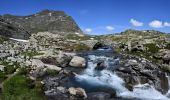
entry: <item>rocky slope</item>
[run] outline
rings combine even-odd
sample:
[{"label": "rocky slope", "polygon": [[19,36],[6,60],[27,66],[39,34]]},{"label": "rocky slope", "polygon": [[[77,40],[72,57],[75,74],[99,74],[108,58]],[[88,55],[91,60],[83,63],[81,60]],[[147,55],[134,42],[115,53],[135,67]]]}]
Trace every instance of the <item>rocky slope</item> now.
[{"label": "rocky slope", "polygon": [[10,23],[7,21],[1,18],[0,19],[0,35],[7,37],[17,38],[24,39],[28,39],[28,38],[30,35],[30,33],[29,33],[25,30],[22,28]]},{"label": "rocky slope", "polygon": [[10,36],[15,38],[26,39],[31,35],[29,35],[25,34],[27,33],[32,34],[30,33],[35,33],[44,31],[48,31],[53,33],[62,34],[62,35],[70,33],[81,35],[83,34],[81,30],[72,18],[73,17],[71,17],[67,15],[62,11],[56,11],[44,10],[42,11],[32,15],[24,16],[18,16],[7,14],[0,16],[1,20],[0,21],[0,25],[1,35]]}]

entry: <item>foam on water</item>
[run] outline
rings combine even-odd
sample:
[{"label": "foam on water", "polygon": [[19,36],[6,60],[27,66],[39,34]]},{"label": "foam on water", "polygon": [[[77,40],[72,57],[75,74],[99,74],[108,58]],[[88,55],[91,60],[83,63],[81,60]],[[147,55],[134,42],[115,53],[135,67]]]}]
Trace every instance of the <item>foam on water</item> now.
[{"label": "foam on water", "polygon": [[[111,62],[112,63],[116,63],[119,59],[114,59],[109,57],[101,56],[89,55],[88,58],[88,65],[87,67],[82,74],[78,75],[75,76],[76,80],[76,81],[81,82],[85,82],[94,86],[106,86],[111,88],[115,90],[118,97],[133,99],[151,100],[169,100],[169,98],[168,98],[155,89],[154,87],[148,84],[141,84],[134,86],[134,87],[133,91],[129,91],[124,85],[125,84],[123,80],[114,73],[110,71],[109,72],[109,67],[115,67],[113,66],[109,66]],[[107,68],[101,71],[96,71],[95,68],[96,65],[98,60],[102,60],[106,62],[104,62],[107,66]]]}]

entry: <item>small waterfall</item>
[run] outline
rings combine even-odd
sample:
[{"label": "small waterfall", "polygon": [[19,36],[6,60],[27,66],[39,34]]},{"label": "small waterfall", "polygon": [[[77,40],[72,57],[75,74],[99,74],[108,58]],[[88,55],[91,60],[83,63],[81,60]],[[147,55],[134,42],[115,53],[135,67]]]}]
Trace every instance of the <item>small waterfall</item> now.
[{"label": "small waterfall", "polygon": [[[85,83],[88,85],[94,86],[109,87],[113,89],[114,92],[115,90],[118,97],[133,99],[151,100],[169,100],[169,98],[168,98],[155,89],[154,87],[148,84],[140,84],[140,81],[137,79],[139,82],[139,84],[134,86],[133,89],[133,91],[129,91],[125,86],[125,83],[122,78],[121,78],[112,71],[109,70],[112,68],[114,69],[114,64],[116,64],[119,59],[120,58],[115,59],[111,57],[100,56],[92,55],[88,55],[88,65],[84,72],[75,76],[75,80],[80,83]],[[100,60],[104,61],[104,62],[107,67],[103,70],[99,71],[95,70],[96,65],[98,60]]]}]

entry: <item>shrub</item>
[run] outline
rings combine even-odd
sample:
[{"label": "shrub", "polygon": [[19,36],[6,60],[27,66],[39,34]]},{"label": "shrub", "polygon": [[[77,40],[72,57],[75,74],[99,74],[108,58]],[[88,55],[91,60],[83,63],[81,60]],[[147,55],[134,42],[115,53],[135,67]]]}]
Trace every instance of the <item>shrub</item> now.
[{"label": "shrub", "polygon": [[155,44],[151,43],[149,44],[145,44],[145,46],[149,49],[147,51],[152,53],[156,53],[160,50],[159,49]]},{"label": "shrub", "polygon": [[11,74],[15,72],[16,70],[17,69],[13,67],[15,66],[11,66],[7,65],[5,68],[5,73],[7,74]]}]

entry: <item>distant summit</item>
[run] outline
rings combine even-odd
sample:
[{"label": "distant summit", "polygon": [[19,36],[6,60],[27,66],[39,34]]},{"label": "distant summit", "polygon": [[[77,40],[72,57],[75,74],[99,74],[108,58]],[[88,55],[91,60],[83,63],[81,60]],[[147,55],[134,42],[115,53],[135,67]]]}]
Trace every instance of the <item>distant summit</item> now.
[{"label": "distant summit", "polygon": [[[70,33],[75,34],[83,34],[83,33],[79,27],[75,22],[72,17],[65,14],[65,12],[61,11],[48,10],[44,10],[42,11],[31,15],[25,16],[19,16],[7,14],[0,16],[1,19],[8,23],[8,26],[15,26],[16,30],[21,29],[23,29],[25,32],[17,32],[19,33],[17,34],[21,33],[22,36],[23,34],[26,32],[30,34],[39,32],[48,31],[53,33],[64,34],[62,35]],[[1,21],[0,25],[0,30],[3,30],[2,21]],[[5,31],[5,33],[0,32],[1,36],[3,34],[9,34],[8,31]],[[14,37],[15,38],[22,38],[23,40],[23,37],[21,36],[18,36],[19,37]],[[29,37],[25,37],[24,39],[28,38]],[[8,30],[7,28],[6,30]],[[13,34],[12,36],[13,37]]]}]

